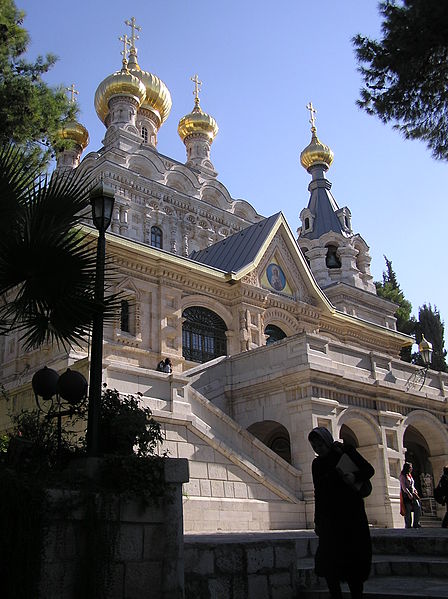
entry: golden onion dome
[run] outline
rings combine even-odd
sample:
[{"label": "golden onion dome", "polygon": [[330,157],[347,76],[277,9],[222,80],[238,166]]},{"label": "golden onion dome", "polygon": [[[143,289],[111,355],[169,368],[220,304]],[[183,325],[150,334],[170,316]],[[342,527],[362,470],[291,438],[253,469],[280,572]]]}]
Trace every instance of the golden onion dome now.
[{"label": "golden onion dome", "polygon": [[69,140],[74,142],[84,150],[89,143],[89,135],[87,129],[81,124],[76,121],[69,121],[64,123],[61,129],[58,130],[57,135],[60,139],[65,140]]},{"label": "golden onion dome", "polygon": [[146,71],[142,70],[138,63],[137,58],[136,49],[132,47],[129,59],[129,66],[130,72],[141,80],[145,87],[146,95],[141,107],[154,113],[160,121],[160,126],[168,118],[172,105],[171,95],[167,87],[163,81],[155,75]]},{"label": "golden onion dome", "polygon": [[328,169],[332,163],[334,158],[334,155],[331,149],[320,141],[317,136],[316,129],[314,126],[311,128],[312,136],[310,144],[301,152],[300,159],[301,164],[306,170],[315,165],[323,165]]},{"label": "golden onion dome", "polygon": [[187,114],[179,121],[178,128],[178,133],[183,142],[190,134],[199,133],[207,136],[210,143],[212,143],[218,132],[218,126],[216,120],[211,116],[203,112],[199,104],[199,99],[196,98],[194,107],[191,113]]},{"label": "golden onion dome", "polygon": [[139,107],[144,100],[146,95],[146,89],[141,79],[137,77],[124,67],[122,69],[110,75],[103,80],[98,87],[95,94],[94,105],[99,118],[104,124],[109,112],[109,102],[111,98],[118,96],[128,96],[133,98],[137,103]]}]

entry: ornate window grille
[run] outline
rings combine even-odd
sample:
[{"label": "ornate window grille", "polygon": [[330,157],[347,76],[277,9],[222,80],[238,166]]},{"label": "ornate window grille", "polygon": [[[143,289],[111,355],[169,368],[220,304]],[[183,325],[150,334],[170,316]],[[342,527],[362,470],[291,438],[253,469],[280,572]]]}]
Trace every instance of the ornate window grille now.
[{"label": "ornate window grille", "polygon": [[227,355],[227,345],[226,332],[227,328],[223,320],[216,314],[207,308],[199,307],[192,307],[184,310],[183,315],[184,320],[182,333],[183,351],[183,356],[188,360],[196,362],[203,363],[223,355]]}]

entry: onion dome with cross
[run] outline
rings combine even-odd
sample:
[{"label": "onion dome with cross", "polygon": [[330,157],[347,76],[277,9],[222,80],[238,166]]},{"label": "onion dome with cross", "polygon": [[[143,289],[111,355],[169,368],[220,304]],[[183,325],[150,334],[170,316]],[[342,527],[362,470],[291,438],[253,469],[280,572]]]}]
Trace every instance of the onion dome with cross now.
[{"label": "onion dome with cross", "polygon": [[[80,123],[74,120],[70,120],[63,123],[61,128],[56,132],[56,138],[63,142],[67,141],[72,143],[67,144],[61,143],[59,144],[56,140],[55,146],[56,148],[58,168],[65,167],[74,168],[79,165],[80,156],[89,143],[89,135],[87,129]],[[65,90],[70,93],[70,102],[75,104],[76,97],[79,93],[75,88],[74,84]]]},{"label": "onion dome with cross", "polygon": [[190,79],[195,83],[195,89],[193,93],[195,97],[195,104],[192,112],[186,115],[179,121],[178,128],[178,132],[181,138],[184,142],[187,137],[192,134],[200,134],[206,136],[208,139],[209,143],[212,143],[218,132],[218,126],[215,119],[211,116],[203,112],[200,106],[199,93],[202,82],[198,80],[198,75],[196,75]]},{"label": "onion dome with cross", "polygon": [[191,78],[195,86],[193,94],[195,98],[194,106],[193,110],[179,121],[178,128],[178,132],[187,149],[187,165],[193,166],[200,169],[205,173],[212,176],[216,176],[217,174],[210,160],[210,147],[218,132],[218,125],[213,117],[203,112],[200,106],[199,93],[200,87],[202,84],[197,74]]},{"label": "onion dome with cross", "polygon": [[107,127],[113,124],[119,123],[120,119],[118,115],[122,111],[112,111],[114,100],[125,99],[135,107],[135,111],[134,118],[130,120],[135,122],[136,110],[141,106],[146,94],[146,90],[144,85],[141,80],[129,71],[127,57],[129,41],[126,34],[118,39],[123,43],[124,47],[121,53],[123,56],[122,65],[122,69],[110,75],[103,80],[98,87],[95,94],[94,104],[98,116]]},{"label": "onion dome with cross", "polygon": [[137,50],[135,45],[135,41],[140,38],[135,31],[141,31],[141,27],[136,24],[134,16],[130,19],[125,21],[125,24],[131,28],[129,59],[129,69],[131,73],[139,78],[145,86],[146,92],[145,98],[141,106],[142,109],[151,112],[154,119],[158,130],[163,122],[165,122],[169,115],[172,105],[171,95],[165,83],[155,75],[141,69],[137,59]]},{"label": "onion dome with cross", "polygon": [[312,135],[310,144],[301,152],[300,161],[303,167],[307,170],[314,166],[318,165],[324,168],[325,172],[329,168],[333,161],[334,155],[331,149],[320,141],[317,136],[317,131],[315,125],[315,116],[316,111],[311,102],[307,105],[307,109],[310,111],[311,119],[310,117],[311,131]]}]

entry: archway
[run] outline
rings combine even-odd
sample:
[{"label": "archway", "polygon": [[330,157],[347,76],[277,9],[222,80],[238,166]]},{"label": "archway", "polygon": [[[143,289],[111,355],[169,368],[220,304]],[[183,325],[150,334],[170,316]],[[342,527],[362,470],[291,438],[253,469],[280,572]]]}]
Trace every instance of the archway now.
[{"label": "archway", "polygon": [[433,468],[430,459],[430,450],[428,444],[423,436],[414,426],[411,425],[406,428],[403,439],[403,444],[405,451],[405,461],[412,463],[413,469],[412,473],[416,487],[422,502],[422,514],[435,515],[436,509],[433,497],[434,485],[434,477]]},{"label": "archway", "polygon": [[255,423],[249,426],[247,430],[273,451],[287,462],[291,464],[291,451],[290,436],[288,430],[281,424],[275,421],[268,420]]}]

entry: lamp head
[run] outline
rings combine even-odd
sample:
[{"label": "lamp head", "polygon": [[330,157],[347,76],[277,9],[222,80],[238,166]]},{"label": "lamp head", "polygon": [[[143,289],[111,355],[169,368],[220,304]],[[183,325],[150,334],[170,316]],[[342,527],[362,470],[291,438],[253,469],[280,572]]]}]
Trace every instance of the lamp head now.
[{"label": "lamp head", "polygon": [[433,351],[433,347],[431,343],[425,339],[424,335],[422,333],[422,339],[420,343],[419,344],[419,352],[422,359],[425,365],[425,366],[429,366],[431,363]]},{"label": "lamp head", "polygon": [[92,206],[92,216],[94,225],[99,231],[104,233],[108,228],[112,219],[115,197],[113,190],[104,186],[102,182],[100,185],[93,189],[90,195],[90,202]]}]

